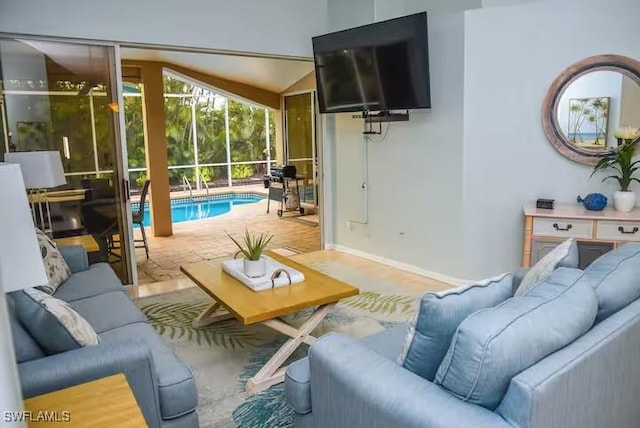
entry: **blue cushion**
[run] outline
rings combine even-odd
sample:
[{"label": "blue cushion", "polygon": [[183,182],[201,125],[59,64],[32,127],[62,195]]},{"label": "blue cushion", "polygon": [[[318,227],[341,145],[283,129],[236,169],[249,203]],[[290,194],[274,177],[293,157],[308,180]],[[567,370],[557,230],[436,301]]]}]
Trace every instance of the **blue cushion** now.
[{"label": "blue cushion", "polygon": [[582,280],[590,284],[595,291],[599,305],[596,322],[600,322],[640,297],[640,244],[626,244],[600,257],[585,269],[584,276]]},{"label": "blue cushion", "polygon": [[123,291],[115,291],[84,299],[72,301],[69,305],[88,321],[97,333],[102,333],[115,328],[138,322],[146,322],[147,320],[144,315],[127,296]]},{"label": "blue cushion", "polygon": [[92,264],[88,270],[72,274],[65,282],[61,284],[53,295],[57,298],[69,302],[94,296],[113,291],[123,291],[122,284],[110,266],[105,263]]},{"label": "blue cushion", "polygon": [[[37,300],[25,290],[10,293],[15,303],[15,312],[19,321],[45,352],[49,354],[54,354],[80,348],[84,345],[81,342],[63,323],[58,317],[47,308],[46,303]],[[90,329],[92,328],[86,321],[63,301],[58,300],[61,304],[66,306],[67,310],[72,312]],[[95,332],[91,332],[95,340],[99,341]],[[38,294],[38,289],[33,292]],[[56,299],[52,297],[49,299]]]},{"label": "blue cushion", "polygon": [[526,273],[514,293],[515,297],[523,294],[530,288],[543,281],[552,274],[554,270],[560,267],[574,268],[578,268],[578,264],[579,254],[576,239],[570,238],[560,244],[542,258],[530,269]]},{"label": "blue cushion", "polygon": [[44,357],[44,353],[37,343],[22,326],[16,317],[15,312],[15,304],[13,300],[10,296],[7,296],[7,301],[12,337],[14,345],[15,355],[17,363],[20,363]]},{"label": "blue cushion", "polygon": [[514,297],[495,307],[478,311],[466,318],[457,329],[448,351],[435,377],[435,383],[441,385],[462,400],[483,406],[491,410],[497,407],[505,394],[512,377],[581,336],[593,326],[597,310],[597,301],[593,289],[580,280],[584,272],[574,269],[558,268],[545,281],[534,286],[521,296]]},{"label": "blue cushion", "polygon": [[512,297],[512,282],[513,278],[511,274],[506,274],[471,285],[455,288],[437,293],[426,293],[422,298],[417,312],[410,324],[404,349],[397,361],[407,369],[430,381],[432,381],[446,353],[452,338],[459,324],[468,316],[478,310],[494,306]]}]

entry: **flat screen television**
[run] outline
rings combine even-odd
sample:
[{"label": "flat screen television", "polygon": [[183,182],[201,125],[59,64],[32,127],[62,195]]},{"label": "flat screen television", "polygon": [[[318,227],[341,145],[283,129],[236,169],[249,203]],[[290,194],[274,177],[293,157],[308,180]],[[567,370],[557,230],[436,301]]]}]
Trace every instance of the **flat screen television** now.
[{"label": "flat screen television", "polygon": [[327,113],[369,111],[379,111],[431,108],[429,73],[427,24],[427,12],[415,14],[312,38],[320,113]]}]

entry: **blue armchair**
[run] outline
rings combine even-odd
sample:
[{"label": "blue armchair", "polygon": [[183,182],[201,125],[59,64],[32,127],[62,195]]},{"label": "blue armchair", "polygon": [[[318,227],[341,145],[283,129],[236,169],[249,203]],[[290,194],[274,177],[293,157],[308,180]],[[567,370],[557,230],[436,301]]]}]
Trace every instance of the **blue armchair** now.
[{"label": "blue armchair", "polygon": [[494,411],[458,399],[442,388],[401,367],[396,361],[404,343],[407,327],[397,327],[357,341],[335,333],[324,336],[311,346],[308,357],[288,366],[285,379],[285,393],[288,404],[293,408],[296,428],[373,428],[396,427],[449,428],[504,428],[508,427],[535,428],[561,427],[566,428],[637,427],[640,420],[640,406],[636,405],[640,392],[640,375],[636,356],[640,354],[640,298],[594,326],[590,331],[569,345],[553,353],[514,377],[498,408]]}]

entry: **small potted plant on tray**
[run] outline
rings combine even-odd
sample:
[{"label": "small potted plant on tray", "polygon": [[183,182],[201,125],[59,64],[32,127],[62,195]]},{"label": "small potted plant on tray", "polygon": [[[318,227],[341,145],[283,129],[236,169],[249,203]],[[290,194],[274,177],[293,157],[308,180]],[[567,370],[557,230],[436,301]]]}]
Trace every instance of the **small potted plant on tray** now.
[{"label": "small potted plant on tray", "polygon": [[266,261],[262,254],[263,251],[273,238],[273,235],[271,235],[264,233],[252,236],[246,228],[244,238],[244,246],[242,245],[228,233],[226,233],[239,249],[239,253],[244,254],[243,266],[244,274],[250,278],[256,278],[264,276],[266,273]]},{"label": "small potted plant on tray", "polygon": [[605,177],[602,181],[610,179],[614,179],[618,181],[620,188],[614,195],[614,206],[617,211],[626,212],[632,211],[636,204],[636,195],[629,187],[633,181],[640,182],[634,175],[639,168],[640,160],[633,161],[636,149],[636,139],[640,136],[640,132],[637,128],[627,127],[616,130],[614,136],[619,140],[619,146],[615,149],[603,156],[594,168],[592,176],[598,171],[612,169],[616,171],[616,174]]}]

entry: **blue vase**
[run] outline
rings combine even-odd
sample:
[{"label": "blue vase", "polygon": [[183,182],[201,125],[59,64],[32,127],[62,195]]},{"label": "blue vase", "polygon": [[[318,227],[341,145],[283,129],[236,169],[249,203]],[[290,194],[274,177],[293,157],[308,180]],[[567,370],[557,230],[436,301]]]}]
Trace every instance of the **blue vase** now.
[{"label": "blue vase", "polygon": [[577,198],[577,203],[583,203],[585,209],[593,211],[602,211],[606,207],[608,202],[608,198],[604,195],[599,193],[592,193],[583,198],[579,196]]}]

